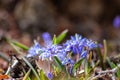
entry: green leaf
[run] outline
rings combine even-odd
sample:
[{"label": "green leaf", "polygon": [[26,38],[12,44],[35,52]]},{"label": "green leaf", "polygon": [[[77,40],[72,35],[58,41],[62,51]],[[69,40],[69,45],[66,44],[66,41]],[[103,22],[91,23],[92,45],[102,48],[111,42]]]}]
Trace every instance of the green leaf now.
[{"label": "green leaf", "polygon": [[65,30],[57,37],[55,36],[57,35],[54,35],[53,40],[53,44],[55,45],[60,43],[65,37],[68,31],[67,29]]},{"label": "green leaf", "polygon": [[113,62],[112,63],[108,57],[107,56],[107,61],[111,68],[115,68],[116,66]]},{"label": "green leaf", "polygon": [[61,62],[60,61],[55,55],[53,58],[57,65],[61,70],[65,71],[65,69]]},{"label": "green leaf", "polygon": [[74,64],[72,72],[75,73],[77,69],[81,64],[84,59],[83,57],[82,59],[81,59],[76,63]]},{"label": "green leaf", "polygon": [[111,64],[111,68],[115,68],[116,66],[112,61]]},{"label": "green leaf", "polygon": [[25,75],[23,79],[24,80],[30,80],[29,77],[31,70],[30,68],[27,73]]},{"label": "green leaf", "polygon": [[58,44],[65,38],[68,31],[67,29],[63,31],[57,38],[56,43]]},{"label": "green leaf", "polygon": [[103,61],[103,56],[100,48],[98,44],[97,43],[98,48],[97,46],[97,53],[100,60],[100,65],[102,68],[102,70],[105,70],[105,65]]},{"label": "green leaf", "polygon": [[104,51],[103,60],[104,64],[106,62],[107,50],[107,41],[105,40],[103,40],[104,47]]},{"label": "green leaf", "polygon": [[57,43],[56,35],[54,35],[53,40],[53,44],[56,45]]},{"label": "green leaf", "polygon": [[[116,73],[118,78],[120,79],[120,69],[118,69]],[[111,68],[113,68],[117,67],[113,62],[109,63],[111,64]]]},{"label": "green leaf", "polygon": [[88,74],[90,74],[93,70],[94,72],[94,70],[98,65],[100,61],[98,60],[95,64],[90,70]]},{"label": "green leaf", "polygon": [[54,75],[52,80],[81,80],[76,77],[68,76],[65,72],[61,72],[55,76]]},{"label": "green leaf", "polygon": [[91,69],[90,64],[91,63],[86,60],[85,61],[85,76],[87,76]]},{"label": "green leaf", "polygon": [[40,70],[40,76],[41,80],[48,80],[48,79],[45,75],[43,70]]},{"label": "green leaf", "polygon": [[24,57],[22,57],[23,59],[26,63],[32,70],[37,79],[37,80],[41,80],[37,72],[33,67],[29,61]]},{"label": "green leaf", "polygon": [[22,49],[27,51],[29,48],[26,46],[17,41],[11,41],[13,44],[21,48],[22,48]]},{"label": "green leaf", "polygon": [[120,68],[117,72],[117,76],[120,80]]},{"label": "green leaf", "polygon": [[51,66],[54,68],[54,73],[57,74],[60,72],[58,67],[57,67],[54,65]]},{"label": "green leaf", "polygon": [[[111,68],[114,68],[118,66],[113,63],[113,61],[112,63],[108,57],[107,60]],[[118,69],[116,73],[118,78],[120,79],[120,69]]]}]

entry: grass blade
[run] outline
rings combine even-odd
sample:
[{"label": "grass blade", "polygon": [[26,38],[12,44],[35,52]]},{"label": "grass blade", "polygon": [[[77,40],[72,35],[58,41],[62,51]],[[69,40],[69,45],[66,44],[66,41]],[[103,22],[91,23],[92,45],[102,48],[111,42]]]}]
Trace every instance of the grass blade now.
[{"label": "grass blade", "polygon": [[26,51],[30,49],[26,46],[17,41],[11,41],[13,44],[23,49],[23,50],[27,50]]},{"label": "grass blade", "polygon": [[72,72],[75,73],[77,69],[82,63],[82,61],[85,59],[83,58],[81,59],[76,63],[74,64]]},{"label": "grass blade", "polygon": [[103,40],[104,48],[104,53],[103,62],[105,63],[106,62],[107,50],[107,44],[106,40]]},{"label": "grass blade", "polygon": [[36,71],[26,58],[22,57],[23,59],[26,63],[32,70],[37,79],[38,80],[40,80],[40,78],[37,72]]},{"label": "grass blade", "polygon": [[53,44],[56,45],[57,43],[56,35],[54,35],[53,40]]},{"label": "grass blade", "polygon": [[67,29],[63,31],[57,38],[56,43],[59,44],[65,37],[68,31]]},{"label": "grass blade", "polygon": [[53,58],[57,65],[61,70],[65,71],[65,69],[61,62],[60,61],[55,55]]},{"label": "grass blade", "polygon": [[98,45],[97,50],[98,55],[100,60],[100,65],[102,68],[102,70],[105,70],[105,65],[103,61],[103,56],[100,48],[98,44],[96,45]]},{"label": "grass blade", "polygon": [[29,69],[27,73],[25,75],[23,79],[24,80],[31,80],[29,79],[28,79],[31,71],[31,69]]},{"label": "grass blade", "polygon": [[[116,67],[118,66],[113,63],[113,61],[112,63],[108,57],[107,60],[109,64],[112,69]],[[120,69],[118,69],[116,73],[118,78],[120,79]]]},{"label": "grass blade", "polygon": [[40,76],[41,80],[48,80],[48,79],[44,73],[44,71],[42,70],[40,70]]}]

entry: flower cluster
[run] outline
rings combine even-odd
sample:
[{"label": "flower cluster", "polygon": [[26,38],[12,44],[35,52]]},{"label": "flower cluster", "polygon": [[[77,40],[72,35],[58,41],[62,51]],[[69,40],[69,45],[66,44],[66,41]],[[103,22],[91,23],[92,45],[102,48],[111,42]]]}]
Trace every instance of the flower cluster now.
[{"label": "flower cluster", "polygon": [[81,38],[83,37],[77,34],[75,36],[71,36],[71,39],[66,41],[66,42],[60,45],[56,44],[52,44],[52,40],[49,34],[48,33],[44,33],[43,35],[43,39],[45,44],[46,45],[42,46],[37,42],[35,40],[35,42],[34,46],[31,47],[28,52],[29,54],[28,53],[27,57],[39,56],[40,59],[43,60],[53,61],[53,57],[55,56],[61,61],[62,65],[69,65],[67,64],[71,65],[71,69],[72,67],[77,60],[73,59],[72,60],[72,55],[75,56],[73,55],[78,55],[79,60],[81,58],[85,58],[86,56],[89,52],[91,50],[97,47],[96,43],[93,41],[86,38]]},{"label": "flower cluster", "polygon": [[64,42],[65,51],[68,52],[66,51],[71,52],[72,50],[73,54],[77,55],[75,54],[79,54],[81,58],[82,57],[86,57],[87,54],[89,50],[91,50],[97,47],[96,43],[91,40],[90,40],[86,38],[81,38],[83,37],[77,34],[75,36],[71,36],[71,39],[69,40],[65,43]]}]

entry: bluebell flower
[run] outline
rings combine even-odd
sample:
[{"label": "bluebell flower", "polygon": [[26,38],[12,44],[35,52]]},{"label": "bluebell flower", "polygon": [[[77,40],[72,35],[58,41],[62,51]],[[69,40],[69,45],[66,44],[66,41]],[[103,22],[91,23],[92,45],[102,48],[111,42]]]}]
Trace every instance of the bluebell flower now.
[{"label": "bluebell flower", "polygon": [[52,73],[48,72],[47,76],[49,79],[50,80],[54,77],[53,76]]},{"label": "bluebell flower", "polygon": [[41,51],[44,51],[40,54],[39,59],[43,60],[47,60],[47,59],[51,60],[51,52],[49,50],[45,50],[45,49]]},{"label": "bluebell flower", "polygon": [[55,45],[50,45],[52,46],[48,46],[40,49],[42,49],[42,52],[39,57],[40,59],[44,60],[49,59],[47,60],[52,60],[52,57],[56,56],[61,60],[62,60],[66,57],[66,53],[65,50],[61,47],[63,46]]},{"label": "bluebell flower", "polygon": [[64,60],[67,56],[66,52],[63,50],[62,50],[56,54],[53,55],[56,56],[57,56],[60,61]]},{"label": "bluebell flower", "polygon": [[119,28],[120,26],[120,16],[116,16],[113,21],[113,25],[115,28]]},{"label": "bluebell flower", "polygon": [[[61,45],[57,45],[51,44],[52,45],[47,45],[44,47],[45,46],[40,46],[40,44],[36,42],[34,46],[30,48],[28,52],[30,53],[28,55],[34,56],[40,54],[39,58],[43,60],[48,59],[48,60],[52,60],[53,55],[54,56],[57,56],[60,60],[61,61],[66,62],[62,60],[64,60],[64,58],[66,58],[68,53],[73,52],[73,54],[80,54],[82,58],[83,57],[84,57],[86,56],[88,51],[87,50],[91,50],[92,49],[96,48],[98,46],[91,40],[89,40],[85,38],[81,38],[83,37],[77,34],[75,36],[71,36],[71,39],[67,41],[63,45],[59,46]],[[51,40],[49,34],[47,33],[44,34],[44,40],[45,38],[47,39],[48,37],[48,40]],[[87,49],[86,51],[86,47]],[[41,52],[43,53],[40,53]]]},{"label": "bluebell flower", "polygon": [[82,39],[82,36],[77,34],[74,35],[76,36],[71,36],[71,40],[75,41],[79,41],[78,42]]},{"label": "bluebell flower", "polygon": [[87,40],[87,45],[89,49],[93,49],[97,47],[97,44],[91,40]]},{"label": "bluebell flower", "polygon": [[[86,58],[86,57],[90,50],[91,50],[97,47],[97,44],[93,41],[89,39],[85,38],[84,38],[80,35],[76,34],[75,36],[71,36],[71,39],[66,41],[66,42],[60,45],[57,44],[57,45],[52,44],[52,41],[50,36],[49,33],[45,33],[41,36],[43,36],[43,38],[45,45],[43,46],[38,43],[39,42],[35,42],[35,44],[29,49],[27,57],[31,57],[34,56],[39,55],[39,59],[44,60],[48,60],[48,62],[54,61],[53,58],[55,56],[61,61],[62,65],[66,65],[65,66],[68,64],[70,65],[68,69],[69,69],[70,75],[72,72],[72,70],[75,63],[75,61],[77,61],[77,59],[79,60],[81,58]],[[52,72],[51,74],[50,71],[47,75],[49,79],[50,80],[53,78]],[[73,56],[72,57],[71,53],[75,55],[76,60],[73,60],[72,58]]]},{"label": "bluebell flower", "polygon": [[[89,50],[91,50],[97,47],[97,44],[93,41],[86,38],[82,38],[83,37],[77,34],[75,36],[71,36],[71,39],[66,42],[66,43],[63,44],[64,47],[66,52],[71,52],[72,51],[75,56],[76,54],[82,55],[81,57],[85,57],[87,55],[87,53]],[[83,51],[85,51],[83,55]],[[85,50],[86,50],[86,51]],[[87,50],[88,50],[88,51]]]},{"label": "bluebell flower", "polygon": [[75,63],[73,59],[72,61],[72,59],[68,57],[69,58],[65,58],[62,62],[62,65],[73,64]]},{"label": "bluebell flower", "polygon": [[66,42],[65,44],[64,42],[65,50],[70,52],[71,51],[75,54],[80,53],[81,52],[81,48],[79,48],[80,45],[81,47],[80,42],[82,38],[80,35],[76,34],[75,36],[71,36],[71,39]]},{"label": "bluebell flower", "polygon": [[27,57],[29,57],[35,56],[39,55],[42,50],[41,51],[41,47],[39,43],[35,41],[34,45],[28,50],[29,55],[28,53]]},{"label": "bluebell flower", "polygon": [[87,55],[88,51],[83,51],[81,54],[81,58],[85,58]]},{"label": "bluebell flower", "polygon": [[52,44],[52,40],[50,34],[47,32],[46,32],[42,34],[42,37],[44,41],[45,46],[50,45]]}]

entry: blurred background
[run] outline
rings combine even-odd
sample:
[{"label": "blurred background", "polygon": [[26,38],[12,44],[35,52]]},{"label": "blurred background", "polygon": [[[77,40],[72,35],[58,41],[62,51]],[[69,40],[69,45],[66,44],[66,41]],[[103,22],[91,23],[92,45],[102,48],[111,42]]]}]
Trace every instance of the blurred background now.
[{"label": "blurred background", "polygon": [[[116,54],[120,53],[120,0],[0,0],[0,52],[9,54],[7,53],[13,49],[7,44],[9,43],[5,43],[3,38],[7,36],[8,36],[30,47],[33,43],[33,40],[37,38],[37,36],[39,36],[44,32],[48,32],[52,35],[61,33],[63,30],[67,29],[69,30],[68,35],[68,36],[76,34],[74,33],[78,33],[85,37],[95,40],[102,43],[103,39],[105,39],[108,41],[108,45],[110,54]],[[0,63],[0,67],[5,67],[3,66],[8,64],[6,63],[5,62],[4,65]]]}]

